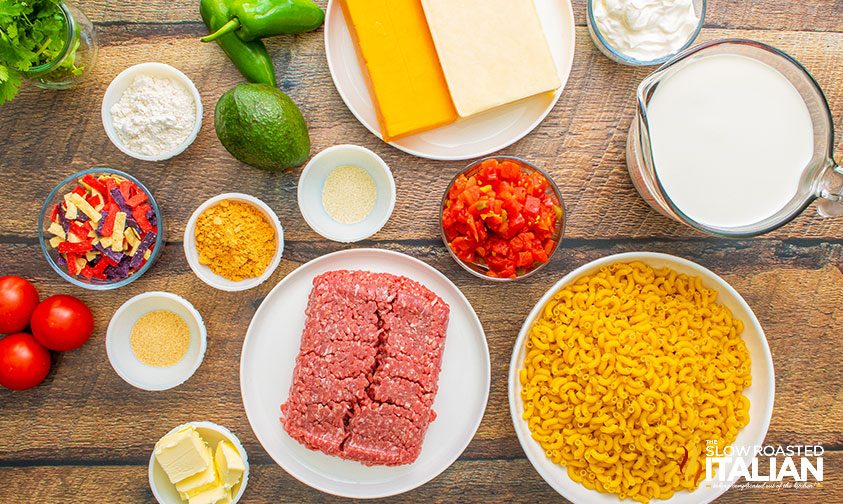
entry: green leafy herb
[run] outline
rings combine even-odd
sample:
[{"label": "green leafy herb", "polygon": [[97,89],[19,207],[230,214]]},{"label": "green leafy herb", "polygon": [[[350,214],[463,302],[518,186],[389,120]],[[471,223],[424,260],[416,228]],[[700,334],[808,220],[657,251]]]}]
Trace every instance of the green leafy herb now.
[{"label": "green leafy herb", "polygon": [[[52,61],[61,55],[65,46],[67,35],[66,21],[60,6],[62,0],[0,0],[0,104],[10,101],[17,95],[24,74],[34,68]],[[75,54],[80,42],[77,36],[69,55],[52,71],[63,72],[76,76],[81,74],[83,69],[75,64]]]}]

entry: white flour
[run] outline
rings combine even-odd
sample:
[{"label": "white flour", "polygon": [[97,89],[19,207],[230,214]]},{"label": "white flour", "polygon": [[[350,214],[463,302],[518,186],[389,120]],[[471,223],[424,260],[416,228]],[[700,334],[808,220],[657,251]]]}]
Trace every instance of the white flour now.
[{"label": "white flour", "polygon": [[174,150],[183,143],[190,134],[196,122],[196,110],[193,96],[181,83],[167,78],[161,79],[139,74],[110,110],[115,130],[126,147],[137,153],[152,156],[165,154]]}]

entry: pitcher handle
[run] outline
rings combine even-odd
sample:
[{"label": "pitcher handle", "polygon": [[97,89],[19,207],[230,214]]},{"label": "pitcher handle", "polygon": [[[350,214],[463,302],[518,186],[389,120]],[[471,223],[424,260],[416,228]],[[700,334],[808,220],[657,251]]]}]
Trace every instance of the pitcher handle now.
[{"label": "pitcher handle", "polygon": [[821,174],[817,186],[816,195],[818,199],[817,212],[823,217],[836,217],[843,216],[843,167],[837,164],[833,159],[829,159],[829,163]]}]

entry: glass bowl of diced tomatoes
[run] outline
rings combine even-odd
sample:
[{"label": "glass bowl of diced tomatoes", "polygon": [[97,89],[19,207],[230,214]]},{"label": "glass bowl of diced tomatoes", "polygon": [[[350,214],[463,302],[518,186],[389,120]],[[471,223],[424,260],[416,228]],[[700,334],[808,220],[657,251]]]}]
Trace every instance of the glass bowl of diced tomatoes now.
[{"label": "glass bowl of diced tomatoes", "polygon": [[93,168],[75,173],[62,181],[52,190],[42,206],[38,224],[41,249],[51,267],[68,282],[87,289],[104,290],[119,288],[132,282],[144,274],[158,258],[164,247],[164,222],[160,209],[151,192],[138,180],[125,172],[108,168]]},{"label": "glass bowl of diced tomatoes", "polygon": [[514,157],[499,156],[478,160],[453,179],[444,196],[440,211],[441,236],[451,255],[464,269],[478,277],[498,281],[509,281],[527,277],[534,274],[548,264],[562,238],[565,221],[565,208],[559,189],[547,173],[529,162]]}]

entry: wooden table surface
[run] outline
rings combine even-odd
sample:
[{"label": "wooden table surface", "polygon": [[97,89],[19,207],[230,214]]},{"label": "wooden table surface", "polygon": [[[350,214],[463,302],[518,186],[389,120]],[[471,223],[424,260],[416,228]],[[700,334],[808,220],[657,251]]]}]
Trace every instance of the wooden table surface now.
[{"label": "wooden table surface", "polygon": [[[297,171],[272,175],[238,163],[222,148],[213,130],[213,107],[220,95],[242,79],[217,46],[197,41],[205,32],[195,0],[78,0],[78,4],[96,25],[101,52],[90,84],[70,92],[48,92],[29,87],[11,104],[0,110],[0,272],[32,279],[42,296],[65,292],[82,298],[92,307],[96,322],[94,338],[81,349],[56,356],[53,370],[42,386],[19,394],[0,389],[0,502],[153,502],[147,482],[147,465],[154,442],[174,426],[190,420],[210,420],[226,426],[241,437],[250,456],[252,476],[243,502],[339,501],[299,483],[274,464],[253,435],[241,404],[238,370],[242,340],[253,313],[272,286],[304,262],[347,246],[325,241],[307,227],[296,206]],[[748,300],[766,330],[776,369],[776,402],[767,444],[822,444],[825,448],[825,484],[814,490],[730,490],[719,502],[843,502],[843,374],[839,349],[843,309],[843,219],[823,220],[811,208],[790,224],[762,238],[735,241],[710,238],[667,220],[645,205],[630,182],[624,163],[624,146],[633,112],[635,87],[649,70],[625,68],[609,61],[594,48],[585,25],[585,0],[574,4],[577,42],[573,71],[559,103],[540,128],[501,154],[519,155],[549,170],[560,187],[568,208],[567,236],[551,265],[528,280],[495,286],[469,276],[454,263],[439,239],[437,213],[440,195],[464,162],[435,162],[411,157],[382,143],[355,120],[335,91],[324,56],[322,32],[268,40],[281,86],[301,107],[309,124],[314,152],[338,143],[360,144],[375,150],[393,167],[399,201],[390,222],[372,239],[354,246],[399,250],[433,265],[454,281],[473,304],[486,330],[491,354],[492,384],[486,415],[475,437],[460,459],[440,476],[415,491],[388,500],[397,502],[458,501],[563,501],[534,471],[517,442],[510,420],[506,395],[506,377],[511,348],[524,318],[544,291],[572,268],[605,255],[629,251],[662,251],[694,260],[724,277]],[[63,177],[87,167],[104,165],[126,170],[148,184],[161,205],[168,225],[167,245],[159,261],[141,280],[116,291],[97,293],[70,286],[50,270],[38,248],[36,216],[49,190]],[[182,69],[198,86],[205,106],[204,125],[195,144],[175,159],[161,164],[136,161],[122,154],[108,141],[100,122],[100,103],[107,84],[126,66],[147,61],[162,61]],[[129,297],[150,290],[172,291],[189,299],[204,316],[209,334],[206,360],[192,379],[172,391],[154,393],[137,390],[118,378],[106,359],[104,336],[111,315]],[[229,190],[253,194],[274,208],[285,226],[286,250],[280,267],[264,286],[242,293],[223,293],[206,286],[189,270],[180,243],[188,216],[206,198]],[[711,0],[701,40],[729,37],[758,39],[784,49],[802,62],[823,86],[840,130],[843,111],[843,0]]]}]

